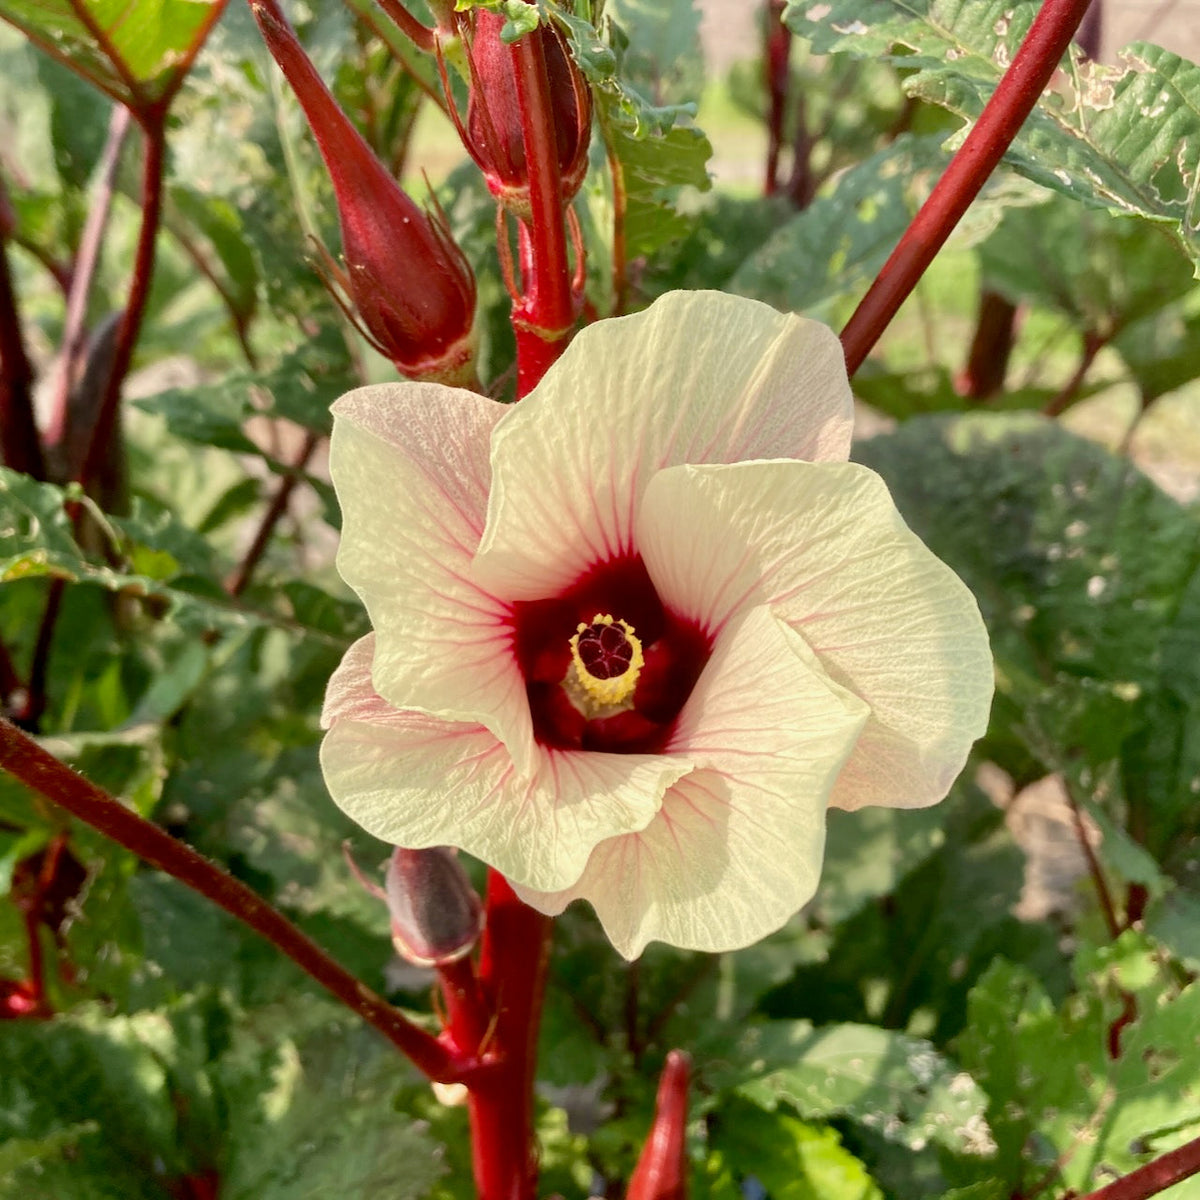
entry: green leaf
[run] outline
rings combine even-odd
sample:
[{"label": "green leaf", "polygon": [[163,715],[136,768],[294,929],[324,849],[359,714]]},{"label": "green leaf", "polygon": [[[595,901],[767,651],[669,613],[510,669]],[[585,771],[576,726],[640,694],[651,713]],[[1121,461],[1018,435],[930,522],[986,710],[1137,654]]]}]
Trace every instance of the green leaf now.
[{"label": "green leaf", "polygon": [[186,184],[174,183],[169,189],[164,211],[164,226],[195,260],[202,263],[235,319],[246,322],[254,315],[257,301],[258,269],[254,254],[246,239],[242,218],[231,202],[221,197],[207,196]]},{"label": "green leaf", "polygon": [[189,55],[224,5],[220,0],[13,0],[0,0],[0,18],[8,20],[40,47],[62,59],[86,79],[130,107],[144,107],[163,95],[177,78],[179,59]]},{"label": "green leaf", "polygon": [[0,1188],[12,1182],[14,1176],[19,1169],[36,1163],[41,1159],[60,1154],[67,1149],[74,1149],[82,1138],[99,1132],[99,1122],[89,1121],[63,1129],[43,1137],[26,1139],[10,1138],[0,1145]]},{"label": "green leaf", "polygon": [[1132,374],[1140,390],[1143,404],[1148,405],[1158,398],[1181,387],[1200,377],[1200,315],[1194,302],[1172,305],[1135,323],[1120,332],[1113,344]]},{"label": "green leaf", "polygon": [[[229,1169],[222,1181],[222,1200],[316,1200],[336,1194],[348,1200],[419,1200],[447,1170],[441,1150],[415,1122],[394,1110],[392,1100],[400,1084],[412,1076],[392,1049],[373,1032],[339,1017],[289,1046],[286,1041],[269,1057],[251,1054],[242,1056],[242,1078],[254,1096],[253,1107],[230,1125]],[[285,1008],[276,1018],[292,1016]]]},{"label": "green leaf", "polygon": [[941,135],[918,137],[907,135],[840,175],[830,189],[785,224],[741,265],[727,285],[730,290],[757,298],[785,310],[821,313],[833,302],[866,285],[882,265],[911,220],[919,201],[917,189],[930,173],[945,166]]},{"label": "green leaf", "polygon": [[[1165,223],[1179,239],[1200,275],[1200,222],[1196,205],[1200,172],[1200,68],[1170,52],[1143,42],[1125,49],[1121,68],[1073,61],[1069,93],[1041,99],[1006,155],[1006,161],[1026,177],[1089,205]],[[814,5],[810,0],[789,0],[784,20],[795,33],[810,40],[819,53],[845,53],[864,58],[890,57],[896,43],[912,51],[894,60],[917,70],[904,81],[907,93],[947,108],[969,120],[976,119],[1017,50],[1037,10],[1036,4],[988,0],[963,5],[955,0],[838,0]]]},{"label": "green leaf", "polygon": [[743,1101],[724,1105],[712,1121],[708,1175],[718,1177],[709,1185],[714,1194],[742,1195],[742,1187],[749,1178],[756,1179],[774,1200],[883,1200],[883,1193],[871,1179],[862,1163],[843,1147],[836,1131],[807,1124],[781,1109],[767,1113]]},{"label": "green leaf", "polygon": [[1027,301],[1064,314],[1076,325],[1107,340],[1131,324],[1158,311],[1192,290],[1192,270],[1175,241],[1157,226],[1115,218],[1102,212],[1083,209],[1071,199],[1055,195],[1046,204],[1008,209],[995,231],[979,246],[983,285],[1016,302]]},{"label": "green leaf", "polygon": [[1057,1011],[1029,974],[998,960],[971,996],[971,1025],[960,1041],[962,1058],[990,1095],[989,1115],[1000,1151],[999,1169],[1020,1190],[1054,1170],[1059,1186],[1086,1193],[1200,1133],[1200,1084],[1193,1066],[1200,1048],[1200,986],[1180,987],[1162,965],[1156,947],[1132,931],[1101,950],[1085,951],[1076,963],[1080,989]]},{"label": "green leaf", "polygon": [[[589,20],[571,13],[555,4],[552,11],[556,20],[565,28],[574,59],[593,89],[596,122],[610,159],[616,162],[625,199],[623,234],[626,260],[649,254],[688,229],[677,207],[681,189],[687,185],[705,191],[712,185],[705,166],[713,151],[705,135],[691,124],[693,104],[653,104],[631,78],[631,68],[638,65],[627,61],[635,43],[614,21],[608,23],[612,45],[605,44]],[[597,225],[611,229],[613,199],[608,180],[588,193]],[[630,14],[636,17],[642,12],[633,4]]]},{"label": "green leaf", "polygon": [[216,1175],[229,1200],[311,1200],[337,1193],[349,1200],[418,1200],[445,1170],[437,1147],[413,1121],[393,1111],[392,1096],[409,1075],[393,1050],[354,1020],[309,994],[255,1013],[235,1013],[213,998],[200,994],[165,1008],[121,1018],[87,1006],[48,1023],[6,1022],[0,1029],[0,1131],[7,1154],[11,1137],[27,1149],[28,1164],[14,1165],[12,1190],[0,1192],[8,1200],[163,1200],[186,1189],[185,1179]]},{"label": "green leaf", "polygon": [[826,924],[834,924],[851,915],[869,901],[891,893],[907,873],[935,852],[945,841],[943,829],[948,816],[944,805],[921,810],[870,808],[854,813],[831,810],[827,818],[827,840],[820,884],[812,906]]},{"label": "green leaf", "polygon": [[[998,671],[992,737],[1019,743],[1049,770],[1090,770],[1084,786],[1094,787],[1100,768],[1120,757],[1123,741],[1148,724],[1144,698],[1171,687],[1170,676],[1182,668],[1168,648],[1179,629],[1200,636],[1200,604],[1182,606],[1186,588],[1200,597],[1200,522],[1127,461],[1034,415],[974,415],[955,418],[933,417],[912,419],[894,434],[864,442],[855,454],[887,479],[902,513],[917,533],[962,576],[978,600],[991,636]],[[1170,794],[1154,802],[1182,809],[1190,777],[1180,773]]]},{"label": "green leaf", "polygon": [[[357,606],[327,596],[309,585],[265,593],[262,608],[233,600],[211,575],[203,542],[162,510],[136,509],[132,518],[101,518],[115,548],[121,551],[128,570],[88,558],[74,541],[65,507],[66,493],[52,484],[41,484],[17,472],[0,467],[0,583],[43,575],[96,586],[145,600],[151,608],[162,608],[182,630],[203,634],[239,632],[265,624],[302,633],[342,648],[352,640],[346,631],[362,627],[362,615]],[[206,568],[203,575],[188,574],[188,568]]]},{"label": "green leaf", "polygon": [[260,457],[274,470],[287,468],[245,434],[245,425],[252,418],[285,418],[315,433],[327,434],[331,428],[330,405],[342,394],[356,385],[342,337],[332,328],[284,356],[278,366],[265,371],[234,372],[215,384],[167,390],[137,401],[137,408],[163,417],[171,434],[191,442]]},{"label": "green leaf", "polygon": [[973,1080],[925,1041],[869,1025],[843,1024],[815,1028],[807,1021],[774,1021],[749,1026],[730,1049],[726,1061],[714,1064],[704,1072],[707,1081],[716,1089],[729,1090],[770,1112],[782,1103],[790,1104],[806,1119],[849,1117],[882,1134],[886,1138],[918,1150],[931,1140],[960,1155],[988,1155],[994,1148],[984,1115],[987,1099]]}]

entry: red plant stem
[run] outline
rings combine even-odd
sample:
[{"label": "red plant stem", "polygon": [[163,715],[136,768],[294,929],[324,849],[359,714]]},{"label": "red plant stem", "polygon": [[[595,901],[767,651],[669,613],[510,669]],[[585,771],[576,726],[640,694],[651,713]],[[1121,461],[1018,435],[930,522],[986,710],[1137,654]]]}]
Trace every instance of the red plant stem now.
[{"label": "red plant stem", "polygon": [[526,395],[564,350],[576,315],[572,293],[562,195],[562,187],[548,77],[542,41],[525,35],[510,46],[529,177],[531,220],[520,223],[523,297],[512,313],[518,353],[518,395]]},{"label": "red plant stem", "polygon": [[46,596],[46,603],[34,645],[24,707],[15,716],[25,728],[37,730],[47,705],[47,672],[54,631],[66,586],[65,581],[59,576],[50,581]]},{"label": "red plant stem", "polygon": [[419,1028],[332,959],[276,909],[243,884],[61,763],[10,722],[0,718],[0,766],[27,786],[140,857],[201,894],[267,939],[318,983],[385,1036],[432,1080],[453,1083],[490,1070],[471,1057],[462,1056]]},{"label": "red plant stem", "polygon": [[210,33],[222,16],[229,0],[214,0],[201,25],[194,33],[192,41],[174,65],[173,74],[156,101],[142,112],[141,116],[164,121],[166,113]]},{"label": "red plant stem", "polygon": [[[89,6],[82,0],[68,0],[68,5],[74,16],[87,30],[94,44],[108,60],[126,88],[135,110],[142,108],[146,103],[146,97],[140,84],[104,29],[97,23]],[[110,92],[119,103],[127,103],[119,95]],[[68,56],[64,56],[62,60],[75,69]],[[85,73],[84,78],[93,83],[98,82]]]},{"label": "red plant stem", "polygon": [[112,110],[107,139],[98,164],[99,176],[96,190],[90,201],[87,216],[73,267],[60,350],[59,377],[56,383],[52,410],[46,433],[47,443],[53,447],[62,443],[67,433],[70,394],[81,354],[86,349],[88,301],[103,243],[112,201],[118,165],[130,121],[130,110],[119,105]]},{"label": "red plant stem", "polygon": [[292,467],[280,480],[249,547],[241,561],[226,581],[225,586],[229,594],[236,597],[245,590],[268,545],[275,527],[287,510],[289,499],[303,471],[321,439],[321,435],[314,432],[309,432]]},{"label": "red plant stem", "polygon": [[463,1054],[480,1055],[491,1031],[491,1012],[483,997],[473,961],[467,956],[452,963],[442,964],[436,968],[446,1008],[445,1026],[455,1047]]},{"label": "red plant stem", "polygon": [[1049,81],[1089,5],[1089,0],[1045,0],[1027,35],[975,125],[907,230],[841,334],[848,372],[853,376],[1005,153]]},{"label": "red plant stem", "polygon": [[1197,1138],[1141,1167],[1120,1179],[1080,1198],[1080,1200],[1145,1200],[1200,1172],[1200,1138]]},{"label": "red plant stem", "polygon": [[8,649],[4,643],[0,641],[0,707],[6,707],[13,703],[17,692],[23,689],[23,685],[17,672]]},{"label": "red plant stem", "polygon": [[783,134],[790,78],[789,65],[791,42],[791,32],[782,20],[783,0],[766,0],[763,17],[765,26],[764,53],[764,72],[768,103],[767,120],[768,143],[764,180],[764,195],[773,195],[778,189],[778,164],[783,142]]},{"label": "red plant stem", "polygon": [[[537,1043],[547,977],[552,920],[521,902],[501,872],[489,868],[483,934],[477,979],[484,1003],[492,1014],[486,1049],[500,1061],[493,1073],[468,1084],[473,1168],[479,1200],[536,1200],[537,1152],[532,1129]],[[565,347],[574,318],[560,176],[547,73],[541,41],[523,36],[511,48],[530,183],[531,219],[519,224],[519,245],[524,296],[513,308],[512,320],[518,347],[518,398],[529,394]]]},{"label": "red plant stem", "polygon": [[29,973],[27,982],[29,999],[32,1006],[30,1016],[47,1016],[52,1014],[46,1000],[44,958],[40,935],[40,920],[35,910],[24,914],[24,922],[28,941]]},{"label": "red plant stem", "polygon": [[535,1200],[538,1161],[533,1136],[533,1094],[538,1033],[549,959],[551,919],[522,903],[501,873],[489,870],[486,903],[487,918],[479,966],[480,985],[494,1012],[494,1026],[489,1046],[501,1058],[495,1070],[468,1085],[474,1173],[479,1200]]},{"label": "red plant stem", "polygon": [[156,114],[145,120],[142,126],[145,146],[141,190],[142,213],[129,292],[117,336],[111,371],[100,404],[77,481],[86,488],[96,475],[104,460],[109,442],[115,436],[122,387],[131,364],[150,289],[154,266],[157,236],[162,213],[163,181],[165,162],[165,133],[164,114]]},{"label": "red plant stem", "polygon": [[985,288],[980,293],[976,327],[965,367],[956,384],[957,391],[964,397],[979,400],[990,398],[1003,389],[1015,337],[1017,306],[995,291]]},{"label": "red plant stem", "polygon": [[1055,417],[1061,415],[1074,401],[1097,355],[1106,344],[1108,339],[1103,335],[1090,331],[1084,331],[1080,359],[1074,372],[1057,394],[1048,401],[1043,409],[1044,415]]},{"label": "red plant stem", "polygon": [[686,1127],[691,1062],[688,1054],[673,1049],[668,1054],[658,1087],[653,1123],[627,1191],[627,1200],[685,1200],[687,1192]]},{"label": "red plant stem", "polygon": [[44,458],[32,406],[33,370],[26,350],[8,258],[5,237],[0,232],[0,456],[6,466],[44,481],[46,476]]},{"label": "red plant stem", "polygon": [[414,18],[399,0],[376,0],[388,16],[419,49],[426,52],[432,52],[434,48],[434,32]]},{"label": "red plant stem", "polygon": [[1110,937],[1115,941],[1122,931],[1113,900],[1099,860],[1096,855],[1083,820],[1082,810],[1078,802],[1068,789],[1065,795],[1072,813],[1073,825],[1077,840],[1084,855]]},{"label": "red plant stem", "polygon": [[[142,180],[142,214],[129,293],[117,334],[110,371],[77,473],[77,480],[86,489],[102,468],[112,439],[116,436],[122,386],[130,366],[149,294],[154,265],[157,236],[162,213],[163,181],[165,162],[165,112],[154,110],[149,115],[135,114],[142,123],[145,145]],[[23,724],[35,727],[45,708],[45,672],[64,585],[60,578],[51,583],[34,654],[27,707],[21,718]],[[72,514],[77,521],[79,509]]]},{"label": "red plant stem", "polygon": [[628,277],[625,228],[628,196],[623,165],[610,141],[606,136],[606,148],[611,181],[613,212],[612,239],[612,260],[613,316],[623,315],[627,305],[629,282]]}]

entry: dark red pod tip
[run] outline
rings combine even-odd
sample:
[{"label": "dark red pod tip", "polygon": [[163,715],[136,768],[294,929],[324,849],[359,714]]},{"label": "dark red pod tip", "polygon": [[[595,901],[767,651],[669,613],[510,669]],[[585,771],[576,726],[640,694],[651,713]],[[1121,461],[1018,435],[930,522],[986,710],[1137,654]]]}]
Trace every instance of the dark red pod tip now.
[{"label": "dark red pod tip", "polygon": [[342,281],[368,335],[405,376],[456,384],[474,382],[474,322],[477,290],[470,267],[440,215],[428,215],[399,186],[343,112],[307,56],[275,0],[252,0],[252,9],[270,53],[283,72],[304,111],[332,181],[338,209],[346,268]]},{"label": "dark red pod tip", "polygon": [[[471,79],[466,127],[459,126],[464,145],[482,170],[491,192],[515,215],[528,220],[530,179],[525,150],[521,111],[511,49],[499,36],[505,24],[505,16],[480,10],[475,15],[469,39],[468,55]],[[586,174],[592,114],[591,92],[569,53],[562,35],[552,24],[542,24],[523,36],[541,41],[549,87],[563,201],[568,203],[578,191]]]},{"label": "dark red pod tip", "polygon": [[386,872],[385,889],[392,926],[393,943],[399,955],[415,965],[438,966],[452,963],[466,956],[475,946],[481,933],[484,919],[481,901],[453,850],[444,846],[417,850],[395,848]]}]

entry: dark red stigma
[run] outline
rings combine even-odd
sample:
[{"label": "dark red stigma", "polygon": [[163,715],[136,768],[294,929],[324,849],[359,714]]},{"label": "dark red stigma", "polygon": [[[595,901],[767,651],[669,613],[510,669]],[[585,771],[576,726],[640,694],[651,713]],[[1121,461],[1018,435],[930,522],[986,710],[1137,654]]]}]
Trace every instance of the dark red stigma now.
[{"label": "dark red stigma", "polygon": [[606,680],[618,677],[626,673],[633,659],[634,649],[623,627],[619,624],[596,621],[579,631],[577,648],[580,659],[588,674],[599,680]]}]

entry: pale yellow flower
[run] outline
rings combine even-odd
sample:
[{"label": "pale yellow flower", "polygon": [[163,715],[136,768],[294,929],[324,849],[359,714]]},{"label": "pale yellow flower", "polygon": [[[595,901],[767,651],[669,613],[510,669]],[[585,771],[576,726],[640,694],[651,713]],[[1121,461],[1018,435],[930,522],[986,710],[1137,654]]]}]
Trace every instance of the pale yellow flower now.
[{"label": "pale yellow flower", "polygon": [[401,846],[456,845],[503,871],[529,904],[554,913],[577,897],[590,900],[618,951],[632,958],[652,939],[710,951],[744,946],[777,928],[813,895],[821,868],[826,807],[925,806],[943,798],[986,724],[993,679],[986,635],[971,593],[905,526],[880,478],[848,461],[853,410],[839,342],[827,328],[745,299],[701,291],[666,295],[644,313],[587,327],[531,395],[512,408],[434,383],[364,387],[337,402],[330,464],[345,518],[338,567],[366,605],[376,633],[353,647],[329,685],[322,764],[334,800],[377,837]]}]

